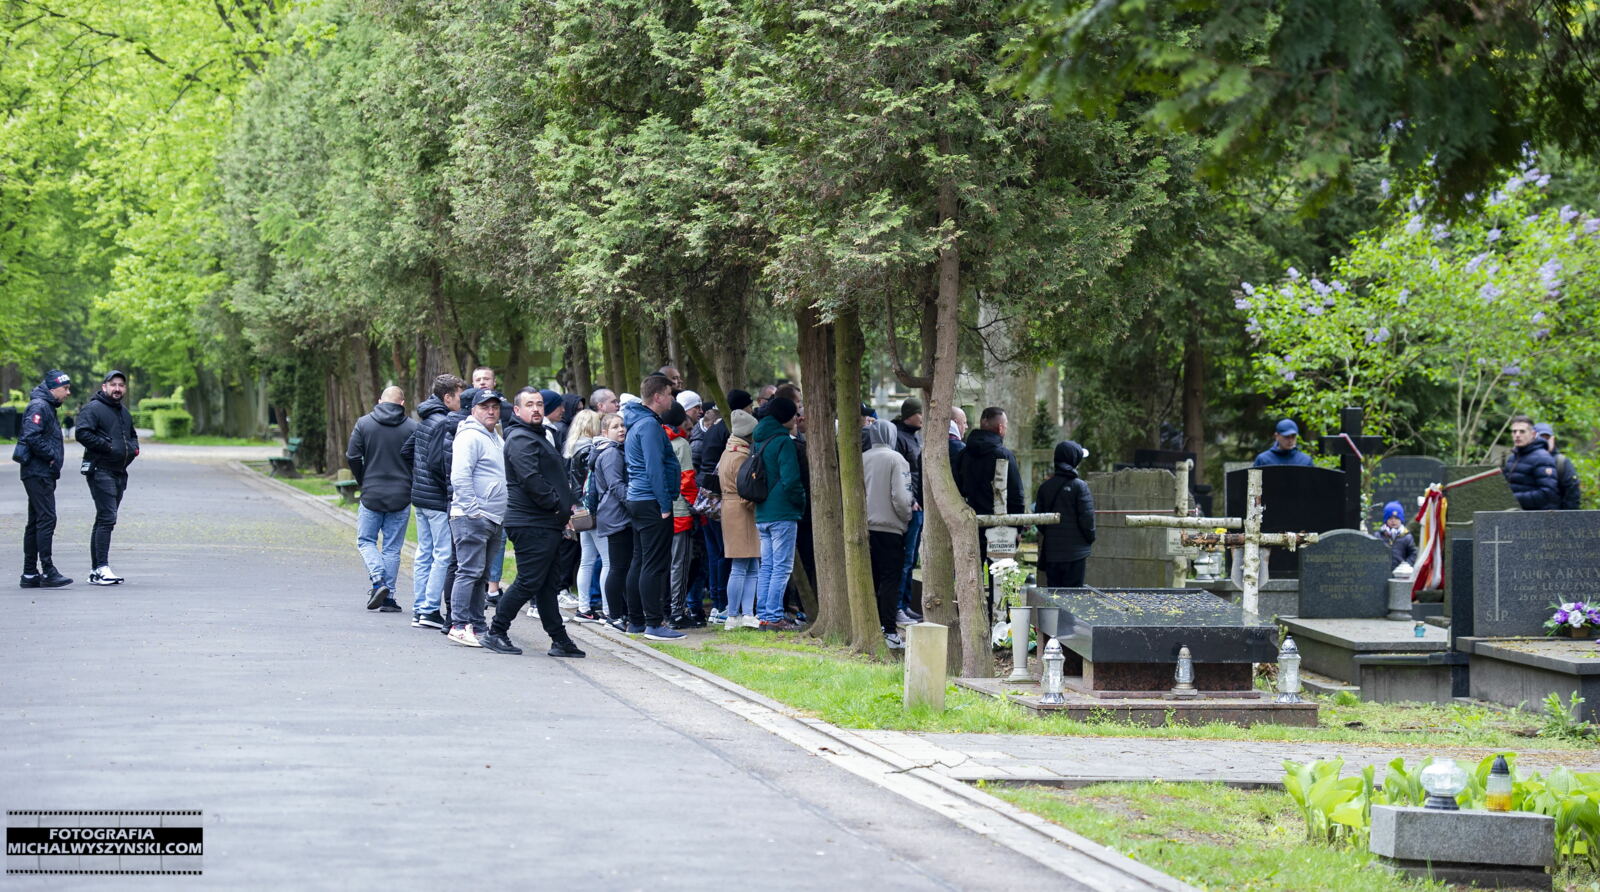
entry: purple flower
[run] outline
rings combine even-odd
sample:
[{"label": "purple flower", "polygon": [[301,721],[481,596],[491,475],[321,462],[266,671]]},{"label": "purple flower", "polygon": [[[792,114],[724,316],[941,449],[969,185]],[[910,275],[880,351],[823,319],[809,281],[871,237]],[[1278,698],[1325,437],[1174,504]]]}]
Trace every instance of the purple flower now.
[{"label": "purple flower", "polygon": [[1287,269],[1286,274],[1290,280],[1296,280],[1300,279],[1301,275],[1297,268],[1292,266]]},{"label": "purple flower", "polygon": [[1535,323],[1543,321],[1546,317],[1545,311],[1536,311],[1529,320]]},{"label": "purple flower", "polygon": [[1569,224],[1578,216],[1578,212],[1573,209],[1571,205],[1564,205],[1559,212],[1559,216],[1560,222],[1564,225]]},{"label": "purple flower", "polygon": [[1295,380],[1296,375],[1295,371],[1291,369],[1285,369],[1281,372],[1283,379],[1287,382]]},{"label": "purple flower", "polygon": [[1483,252],[1470,259],[1465,266],[1466,273],[1476,273],[1482,263],[1490,257],[1489,252]]},{"label": "purple flower", "polygon": [[1541,340],[1545,338],[1549,335],[1551,330],[1548,328],[1544,328],[1538,330],[1533,333],[1533,338],[1536,340]]},{"label": "purple flower", "polygon": [[1589,218],[1584,222],[1583,231],[1587,234],[1594,234],[1600,231],[1600,218]]},{"label": "purple flower", "polygon": [[1563,267],[1560,261],[1556,258],[1552,257],[1538,268],[1540,282],[1547,291],[1552,291],[1559,287],[1561,279],[1559,275]]},{"label": "purple flower", "polygon": [[1319,295],[1324,296],[1330,293],[1331,289],[1319,279],[1314,277],[1309,280],[1309,285],[1314,292]]},{"label": "purple flower", "polygon": [[1324,307],[1317,305],[1308,303],[1303,305],[1303,309],[1309,314],[1315,316],[1321,316],[1324,312]]},{"label": "purple flower", "polygon": [[1390,333],[1387,327],[1380,327],[1374,332],[1367,333],[1365,340],[1368,345],[1374,345],[1386,342],[1390,338]]},{"label": "purple flower", "polygon": [[1332,283],[1332,288],[1339,293],[1348,293],[1348,287],[1343,281],[1336,281]]},{"label": "purple flower", "polygon": [[1414,235],[1421,231],[1423,224],[1421,218],[1413,215],[1406,225],[1405,230],[1408,235]]},{"label": "purple flower", "polygon": [[1509,376],[1518,376],[1522,374],[1522,371],[1518,365],[1514,364],[1503,366],[1502,374]]},{"label": "purple flower", "polygon": [[1440,270],[1440,261],[1438,257],[1433,257],[1430,262],[1430,267],[1432,271],[1437,272]]},{"label": "purple flower", "polygon": [[1248,310],[1252,308],[1252,303],[1247,298],[1237,297],[1234,302],[1235,308],[1239,310]]},{"label": "purple flower", "polygon": [[1241,290],[1247,295],[1254,296],[1255,292],[1255,289],[1251,283],[1247,282],[1241,282]]},{"label": "purple flower", "polygon": [[1480,288],[1479,295],[1485,302],[1490,302],[1497,298],[1503,294],[1503,290],[1494,286],[1493,284],[1485,284]]},{"label": "purple flower", "polygon": [[1391,189],[1390,179],[1384,178],[1380,180],[1379,187],[1381,195],[1385,198],[1389,197]]},{"label": "purple flower", "polygon": [[1450,233],[1446,226],[1442,224],[1435,224],[1432,230],[1432,238],[1436,241],[1442,240],[1448,237]]},{"label": "purple flower", "polygon": [[1498,227],[1490,229],[1486,234],[1486,238],[1488,242],[1492,243],[1498,240],[1502,236],[1502,231]]},{"label": "purple flower", "polygon": [[1520,189],[1524,182],[1521,177],[1512,177],[1505,185],[1505,191],[1508,193],[1515,193]]},{"label": "purple flower", "polygon": [[1337,301],[1331,296],[1325,298],[1322,306],[1330,308],[1335,306]]},{"label": "purple flower", "polygon": [[1409,289],[1402,289],[1397,296],[1397,303],[1402,306],[1404,306],[1408,303],[1410,294]]},{"label": "purple flower", "polygon": [[1541,174],[1535,181],[1536,185],[1541,188],[1547,187],[1551,179],[1550,175],[1546,174]]},{"label": "purple flower", "polygon": [[1492,207],[1496,206],[1504,201],[1505,197],[1503,192],[1497,190],[1489,196],[1486,202],[1488,206]]}]

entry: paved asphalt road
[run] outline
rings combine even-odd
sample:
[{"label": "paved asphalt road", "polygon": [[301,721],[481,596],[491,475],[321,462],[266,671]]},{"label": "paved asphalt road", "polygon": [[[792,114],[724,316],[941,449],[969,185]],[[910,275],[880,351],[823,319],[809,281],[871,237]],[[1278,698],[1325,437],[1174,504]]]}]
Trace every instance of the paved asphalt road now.
[{"label": "paved asphalt road", "polygon": [[511,633],[529,652],[519,659],[448,645],[440,634],[410,628],[408,615],[365,611],[365,580],[350,528],[261,488],[215,459],[228,453],[151,447],[135,465],[112,550],[112,566],[129,580],[115,589],[87,586],[87,538],[93,511],[81,476],[60,481],[57,563],[79,583],[55,592],[14,588],[26,505],[13,463],[0,472],[0,533],[8,608],[0,613],[0,802],[4,809],[203,809],[205,817],[204,877],[0,877],[0,888],[159,887],[754,889],[1074,888],[1075,884],[928,811],[828,765],[701,699],[598,653],[580,661],[548,659],[538,622],[521,617]]}]

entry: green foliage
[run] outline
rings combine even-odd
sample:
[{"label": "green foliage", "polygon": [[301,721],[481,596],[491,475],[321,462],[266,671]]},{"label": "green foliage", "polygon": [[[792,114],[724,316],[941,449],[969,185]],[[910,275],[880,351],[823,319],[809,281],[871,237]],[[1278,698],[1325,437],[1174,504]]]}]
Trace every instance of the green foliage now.
[{"label": "green foliage", "polygon": [[1570,702],[1564,702],[1558,694],[1552,691],[1544,699],[1545,720],[1539,731],[1540,736],[1578,742],[1593,740],[1600,735],[1600,728],[1580,718],[1582,706],[1586,700],[1576,692],[1571,693]]},{"label": "green foliage", "polygon": [[160,409],[151,413],[152,426],[157,440],[170,440],[185,437],[190,434],[193,418],[189,413],[181,409]]}]

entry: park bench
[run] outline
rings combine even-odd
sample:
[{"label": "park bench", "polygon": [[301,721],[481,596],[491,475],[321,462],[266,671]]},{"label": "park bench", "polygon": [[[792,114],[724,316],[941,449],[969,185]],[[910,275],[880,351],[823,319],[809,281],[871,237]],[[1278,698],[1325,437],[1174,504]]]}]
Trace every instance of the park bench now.
[{"label": "park bench", "polygon": [[295,462],[295,458],[303,441],[299,436],[288,439],[282,456],[269,458],[270,471],[269,476],[275,477],[279,476],[298,477]]},{"label": "park bench", "polygon": [[340,496],[341,502],[345,504],[355,504],[358,499],[359,485],[356,480],[344,476],[349,471],[340,471],[341,477],[334,484]]}]

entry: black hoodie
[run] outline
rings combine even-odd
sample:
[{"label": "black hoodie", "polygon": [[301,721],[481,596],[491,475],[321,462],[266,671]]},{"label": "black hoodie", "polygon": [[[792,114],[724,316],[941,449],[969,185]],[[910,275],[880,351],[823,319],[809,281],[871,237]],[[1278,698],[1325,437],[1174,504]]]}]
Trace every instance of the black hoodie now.
[{"label": "black hoodie", "polygon": [[379,402],[372,412],[357,420],[347,445],[347,463],[361,490],[361,505],[371,511],[386,513],[400,511],[410,506],[413,470],[411,461],[405,457],[404,450],[416,427],[416,422],[407,417],[403,404]]},{"label": "black hoodie", "polygon": [[1080,477],[1076,467],[1082,459],[1082,448],[1073,441],[1064,441],[1056,445],[1054,473],[1040,485],[1036,500],[1036,510],[1042,513],[1060,513],[1060,523],[1039,526],[1040,538],[1039,559],[1041,563],[1066,563],[1087,558],[1096,537],[1093,497],[1087,484]]},{"label": "black hoodie", "polygon": [[569,486],[565,464],[561,455],[544,435],[544,426],[523,424],[513,416],[513,422],[503,426],[506,433],[504,452],[507,482],[507,507],[503,522],[506,527],[539,527],[558,530],[565,526],[577,501]]},{"label": "black hoodie", "polygon": [[[1024,512],[1024,499],[1019,466],[1013,453],[1005,446],[999,433],[978,428],[968,434],[966,447],[960,454],[955,476],[962,495],[974,512],[981,515],[999,513],[1018,514]],[[994,503],[992,482],[997,461],[1002,458],[1008,461],[1006,504],[1001,511]]]},{"label": "black hoodie", "polygon": [[23,447],[27,456],[20,469],[21,478],[39,477],[59,479],[64,457],[63,437],[57,414],[60,403],[42,383],[34,388],[22,418],[19,446]]},{"label": "black hoodie", "polygon": [[86,458],[92,461],[95,468],[125,475],[127,467],[139,453],[139,444],[131,415],[122,401],[113,399],[100,390],[78,413],[74,436],[84,447]]}]

